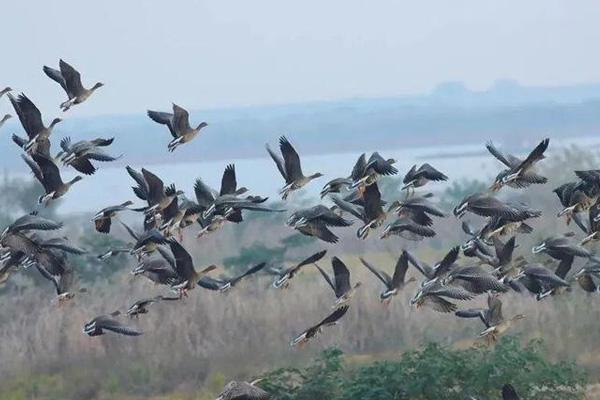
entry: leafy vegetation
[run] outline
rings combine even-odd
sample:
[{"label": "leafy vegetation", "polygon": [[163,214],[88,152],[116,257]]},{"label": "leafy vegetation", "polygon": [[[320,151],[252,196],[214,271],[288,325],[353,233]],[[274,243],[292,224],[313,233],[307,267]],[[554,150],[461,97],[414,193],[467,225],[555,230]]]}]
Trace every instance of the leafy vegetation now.
[{"label": "leafy vegetation", "polygon": [[432,343],[419,350],[409,351],[396,361],[380,361],[363,365],[349,365],[345,363],[342,352],[336,349],[327,350],[312,364],[303,369],[285,368],[271,372],[262,386],[271,392],[276,400],[303,400],[316,399],[341,400],[363,399],[370,400],[436,399],[461,400],[467,398],[499,398],[500,388],[506,383],[512,383],[524,399],[582,399],[586,374],[572,363],[548,361],[541,341],[533,341],[523,347],[516,338],[505,338],[492,348],[480,346],[462,350],[454,350]]}]

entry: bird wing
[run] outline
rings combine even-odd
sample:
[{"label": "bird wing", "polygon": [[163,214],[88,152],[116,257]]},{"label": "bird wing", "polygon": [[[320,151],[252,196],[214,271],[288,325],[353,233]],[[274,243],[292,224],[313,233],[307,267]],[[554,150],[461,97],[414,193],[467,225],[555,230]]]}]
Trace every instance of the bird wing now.
[{"label": "bird wing", "polygon": [[556,276],[564,280],[571,269],[574,260],[574,256],[570,255],[565,257],[561,259],[558,266],[555,271]]},{"label": "bird wing", "polygon": [[489,329],[489,325],[487,321],[486,322],[486,317],[485,310],[477,308],[478,309],[469,309],[459,310],[455,312],[455,316],[462,318],[480,318],[480,319]]},{"label": "bird wing", "polygon": [[294,148],[285,136],[281,136],[279,140],[280,150],[283,157],[286,174],[286,182],[289,183],[293,182],[303,177],[303,174],[301,166],[300,158],[298,154]]},{"label": "bird wing", "polygon": [[97,169],[95,167],[87,157],[79,157],[70,163],[71,166],[79,172],[80,172],[87,175],[93,175],[96,171]]},{"label": "bird wing", "polygon": [[179,136],[191,130],[192,129],[189,123],[189,115],[188,111],[181,107],[173,103],[173,111],[174,119],[173,117],[174,130]]},{"label": "bird wing", "polygon": [[234,278],[229,281],[231,285],[231,286],[235,286],[238,282],[245,278],[262,270],[266,265],[266,263],[262,262],[252,267],[240,275]]},{"label": "bird wing", "polygon": [[448,252],[444,257],[439,263],[437,268],[435,271],[435,277],[442,276],[449,272],[450,269],[456,261],[458,257],[460,250],[460,246],[456,246],[451,249]]},{"label": "bird wing", "polygon": [[416,174],[421,175],[432,181],[445,181],[449,178],[447,176],[429,164],[428,163],[424,163],[418,170]]},{"label": "bird wing", "polygon": [[361,257],[359,258],[363,265],[368,269],[382,282],[383,282],[386,287],[390,288],[392,284],[392,279],[388,274],[383,271],[379,270],[373,266],[364,259]]},{"label": "bird wing", "polygon": [[112,156],[99,149],[94,149],[96,150],[91,151],[86,154],[86,158],[97,161],[104,162],[108,162],[118,160],[123,155],[116,157]]},{"label": "bird wing", "polygon": [[336,206],[337,206],[344,211],[345,211],[351,214],[357,218],[361,220],[364,218],[356,205],[346,201],[341,198],[337,196],[332,196],[331,199]]},{"label": "bird wing", "polygon": [[198,205],[202,207],[207,208],[211,206],[214,202],[215,198],[213,192],[210,187],[203,182],[199,177],[195,182],[194,187],[194,191]]},{"label": "bird wing", "polygon": [[416,176],[417,170],[417,166],[415,165],[413,165],[407,173],[403,179],[403,183],[406,184],[414,180]]},{"label": "bird wing", "polygon": [[175,259],[175,272],[184,280],[188,280],[192,279],[194,274],[194,270],[193,261],[191,255],[187,252],[185,248],[175,240],[169,240],[169,245]]},{"label": "bird wing", "polygon": [[337,293],[334,281],[331,278],[327,273],[327,272],[323,270],[320,266],[316,265],[317,268],[325,280],[332,289],[336,294],[337,296]]},{"label": "bird wing", "polygon": [[533,166],[537,162],[544,159],[544,154],[549,144],[549,139],[545,138],[538,144],[516,169],[518,171],[521,173],[527,170]]},{"label": "bird wing", "polygon": [[499,150],[494,146],[492,142],[488,142],[486,145],[487,150],[497,159],[509,168],[511,168],[515,167],[520,160],[517,160],[517,163],[514,163],[510,160]]},{"label": "bird wing", "polygon": [[509,384],[505,384],[502,388],[502,400],[518,400],[520,399],[516,391],[513,386]]},{"label": "bird wing", "polygon": [[160,124],[167,125],[171,134],[173,138],[177,138],[178,136],[174,129],[172,122],[173,118],[173,113],[162,112],[147,110],[147,116],[155,122]]},{"label": "bird wing", "polygon": [[403,251],[396,263],[393,276],[391,281],[394,288],[398,288],[404,281],[409,264],[408,263],[408,256],[406,251]]},{"label": "bird wing", "polygon": [[294,267],[290,268],[289,272],[292,277],[301,267],[315,263],[324,257],[327,252],[328,251],[324,250],[314,254],[302,261]]},{"label": "bird wing", "polygon": [[265,145],[267,151],[275,163],[277,167],[277,168],[282,176],[286,181],[287,183],[287,176],[285,167],[283,159],[278,155],[270,148],[268,144]]},{"label": "bird wing", "polygon": [[337,257],[332,257],[332,264],[335,280],[335,292],[337,297],[340,297],[346,293],[351,290],[350,277],[350,272],[345,264]]},{"label": "bird wing", "polygon": [[142,167],[142,175],[147,185],[148,189],[148,196],[147,200],[149,205],[153,205],[159,202],[164,196],[164,185],[163,181],[154,174]]},{"label": "bird wing", "polygon": [[84,93],[85,89],[82,84],[81,79],[80,73],[76,70],[70,65],[61,59],[59,62],[59,67],[62,75],[65,81],[67,89],[67,94],[71,97],[75,97],[80,95]]},{"label": "bird wing", "polygon": [[499,261],[499,265],[506,265],[510,262],[512,258],[513,252],[516,246],[515,240],[517,239],[513,235],[504,245],[498,240],[494,240],[494,244],[496,249],[496,255]]},{"label": "bird wing", "polygon": [[64,79],[60,71],[47,66],[43,66],[43,70],[44,72],[48,77],[56,82],[60,85],[71,99],[71,95]]},{"label": "bird wing", "polygon": [[202,287],[206,289],[216,291],[221,290],[225,282],[222,281],[208,276],[203,276],[202,278],[197,281],[197,284]]},{"label": "bird wing", "polygon": [[416,259],[412,254],[407,251],[405,251],[406,256],[408,261],[425,277],[429,279],[433,279],[434,277],[434,272],[430,266],[423,263]]},{"label": "bird wing", "polygon": [[382,157],[378,152],[374,152],[370,157],[367,164],[367,169],[372,167],[374,171],[381,175],[389,176],[390,175],[394,175],[398,173],[398,170],[389,162]]},{"label": "bird wing", "polygon": [[43,124],[41,112],[39,110],[31,100],[23,93],[19,94],[16,99],[9,92],[8,96],[18,116],[21,123],[29,138],[32,139],[41,131],[45,128]]},{"label": "bird wing", "polygon": [[148,194],[148,185],[144,178],[144,176],[129,166],[126,166],[126,170],[130,176],[134,179],[138,186],[132,188],[137,197],[143,200],[147,200]]},{"label": "bird wing", "polygon": [[222,177],[221,184],[220,195],[230,194],[234,194],[237,188],[236,174],[235,169],[235,164],[229,164],[225,169]]},{"label": "bird wing", "polygon": [[33,154],[32,156],[33,160],[37,163],[40,168],[42,172],[43,177],[44,185],[46,189],[51,189],[48,192],[54,191],[63,185],[58,166],[49,158],[43,155],[39,154]]},{"label": "bird wing", "polygon": [[139,241],[139,235],[131,229],[128,225],[121,221],[120,221],[122,226],[123,226],[130,236],[137,241],[138,239]]},{"label": "bird wing", "polygon": [[142,332],[130,327],[124,325],[120,322],[113,319],[107,318],[103,318],[96,321],[96,326],[101,329],[105,329],[110,331],[128,336],[137,336],[142,335]]},{"label": "bird wing", "polygon": [[366,171],[367,167],[366,154],[362,153],[357,160],[353,168],[351,173],[351,177],[353,181],[357,181],[363,177]]},{"label": "bird wing", "polygon": [[374,183],[366,187],[363,195],[365,216],[370,220],[364,222],[369,222],[376,219],[380,217],[383,212],[381,204],[381,194],[377,185],[378,184]]},{"label": "bird wing", "polygon": [[342,318],[346,313],[347,312],[349,307],[348,305],[343,305],[345,306],[340,307],[335,310],[318,324],[314,327],[317,328],[323,326],[329,325],[336,322]]},{"label": "bird wing", "polygon": [[26,214],[16,220],[11,224],[9,228],[11,232],[15,232],[27,230],[54,230],[59,229],[63,226],[62,222],[57,222],[47,218],[42,217],[36,214]]}]

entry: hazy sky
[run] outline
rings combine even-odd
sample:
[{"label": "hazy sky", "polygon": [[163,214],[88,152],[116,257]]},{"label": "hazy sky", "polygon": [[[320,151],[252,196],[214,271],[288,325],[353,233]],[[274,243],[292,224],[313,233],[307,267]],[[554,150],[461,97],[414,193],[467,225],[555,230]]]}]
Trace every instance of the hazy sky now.
[{"label": "hazy sky", "polygon": [[[292,2],[280,0],[200,1],[145,0],[49,1],[7,1],[2,3],[0,87],[5,84],[26,92],[48,115],[65,98],[59,87],[42,74],[42,64],[57,65],[60,56],[80,69],[86,86],[100,80],[106,84],[92,100],[70,112],[75,115],[140,112],[148,108],[168,109],[172,100],[190,108],[267,104],[353,97],[396,95],[428,91],[440,81],[461,80],[472,88],[485,88],[498,78],[511,78],[530,85],[555,85],[584,82],[600,82],[600,56],[597,47],[600,42],[600,1],[506,1],[425,1],[305,0]],[[0,112],[8,110],[3,101]]]}]

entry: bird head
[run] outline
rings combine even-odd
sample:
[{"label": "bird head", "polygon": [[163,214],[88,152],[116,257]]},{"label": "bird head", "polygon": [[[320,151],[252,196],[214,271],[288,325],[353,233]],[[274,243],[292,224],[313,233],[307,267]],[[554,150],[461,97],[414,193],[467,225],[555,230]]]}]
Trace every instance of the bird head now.
[{"label": "bird head", "polygon": [[97,82],[92,88],[92,90],[95,90],[105,85],[101,82]]}]

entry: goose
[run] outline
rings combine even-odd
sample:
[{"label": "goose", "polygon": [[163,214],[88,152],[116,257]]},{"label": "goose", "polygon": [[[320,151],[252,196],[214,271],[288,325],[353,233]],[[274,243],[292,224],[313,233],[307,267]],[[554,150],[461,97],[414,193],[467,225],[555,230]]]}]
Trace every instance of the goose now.
[{"label": "goose", "polygon": [[574,278],[578,283],[583,290],[590,293],[596,293],[600,292],[600,260],[594,257],[589,259],[574,276]]},{"label": "goose", "polygon": [[179,296],[177,297],[159,296],[161,295],[155,297],[146,299],[138,300],[127,309],[126,315],[132,318],[134,317],[139,318],[140,315],[148,313],[148,307],[151,305],[160,301],[169,301],[180,300]]},{"label": "goose", "polygon": [[143,332],[139,331],[134,328],[126,326],[115,318],[121,314],[118,310],[108,315],[97,316],[90,321],[84,324],[83,332],[91,337],[103,335],[108,331],[127,336],[139,336],[143,334]]},{"label": "goose", "polygon": [[431,227],[422,225],[407,217],[401,217],[386,226],[380,236],[381,239],[385,239],[390,237],[393,235],[399,236],[405,239],[413,241],[419,241],[429,237],[433,237],[437,234]]},{"label": "goose", "polygon": [[396,161],[393,159],[385,159],[377,152],[373,152],[367,161],[366,154],[363,153],[356,162],[352,171],[351,178],[352,181],[351,188],[358,188],[361,193],[363,192],[366,187],[374,183],[382,176],[391,176],[397,174],[398,170],[393,165]]},{"label": "goose", "polygon": [[504,319],[502,312],[502,303],[497,294],[489,294],[487,299],[488,309],[471,309],[459,310],[455,312],[455,316],[462,318],[478,318],[482,321],[486,328],[479,335],[479,337],[487,337],[491,342],[496,342],[499,336],[503,334],[513,326],[513,323],[526,317],[522,314],[518,314],[509,319]]},{"label": "goose", "polygon": [[403,251],[396,263],[394,270],[393,276],[390,277],[385,271],[378,269],[361,257],[360,260],[364,266],[376,276],[385,286],[385,290],[380,295],[380,300],[383,304],[388,305],[393,297],[397,295],[408,283],[416,281],[416,277],[412,277],[407,280],[405,278],[408,267],[408,255],[406,251]]},{"label": "goose", "polygon": [[279,138],[279,146],[283,158],[276,154],[267,144],[265,148],[275,163],[280,173],[285,180],[286,184],[280,191],[283,200],[286,200],[291,192],[295,191],[303,187],[313,180],[323,176],[324,175],[318,172],[308,176],[305,176],[302,171],[300,157],[292,145],[284,135]]},{"label": "goose", "polygon": [[45,195],[40,196],[37,203],[46,205],[49,201],[58,199],[67,193],[73,184],[74,184],[84,178],[78,175],[69,181],[67,182],[63,182],[58,167],[52,159],[40,154],[32,154],[31,158],[23,154],[22,156],[23,160],[27,163],[36,179],[41,183],[45,191]]},{"label": "goose", "polygon": [[[55,118],[47,128],[44,126],[41,113],[32,101],[23,93],[22,93],[15,98],[10,92],[8,96],[19,119],[28,137],[28,140],[22,139],[15,135],[13,137],[16,143],[21,145],[25,151],[31,154],[38,152],[38,147],[41,147],[42,149],[49,148],[48,140],[55,126],[62,121],[60,118]],[[44,153],[44,155],[49,155]]]},{"label": "goose", "polygon": [[460,286],[469,292],[475,294],[482,294],[490,291],[501,292],[505,292],[509,289],[505,284],[499,281],[496,276],[477,265],[475,266],[466,266],[453,268],[442,280],[442,285],[449,285],[454,284]]},{"label": "goose", "polygon": [[43,70],[46,75],[61,86],[68,96],[68,100],[59,105],[63,112],[68,111],[73,105],[82,103],[88,99],[95,91],[105,84],[98,82],[88,90],[82,85],[80,73],[74,68],[66,62],[61,59],[59,61],[59,70],[54,69],[47,66],[43,66]]},{"label": "goose", "polygon": [[501,216],[493,216],[488,218],[486,224],[482,227],[478,236],[488,244],[493,244],[494,238],[500,238],[500,237],[518,234],[530,234],[534,229],[524,221],[511,221],[511,220]]},{"label": "goose", "polygon": [[167,244],[167,240],[161,232],[156,229],[147,230],[141,233],[137,233],[126,224],[124,222],[120,221],[122,225],[128,233],[136,242],[130,249],[130,254],[139,256],[139,257],[150,254],[157,250],[159,246]]},{"label": "goose", "polygon": [[216,400],[267,400],[271,399],[271,395],[262,389],[256,386],[262,379],[257,379],[251,382],[246,382],[232,381],[227,384],[219,395]]},{"label": "goose", "polygon": [[336,300],[332,308],[337,308],[348,303],[354,295],[357,289],[361,286],[361,282],[357,282],[352,286],[350,282],[350,272],[342,260],[337,257],[333,257],[331,262],[333,270],[333,278],[325,271],[317,265],[316,266],[325,280],[335,293]]},{"label": "goose", "polygon": [[[65,254],[55,250],[41,249],[32,256],[32,260],[37,269],[43,277],[51,281],[55,287],[59,305],[73,298],[77,292],[74,290],[75,284],[75,274],[73,268],[67,264]],[[78,291],[82,293],[86,292],[86,288],[82,288]]]},{"label": "goose", "polygon": [[349,306],[347,305],[343,305],[337,308],[329,315],[317,324],[309,328],[293,339],[290,344],[292,346],[298,346],[302,347],[310,340],[314,338],[321,332],[323,328],[336,325],[343,316],[348,312]]},{"label": "goose", "polygon": [[556,260],[561,260],[567,257],[577,257],[588,258],[592,256],[591,252],[580,245],[572,242],[569,237],[562,235],[564,236],[553,236],[545,238],[542,242],[532,248],[532,254],[545,253]]},{"label": "goose", "polygon": [[291,280],[300,270],[303,267],[307,265],[314,264],[323,258],[327,252],[325,249],[312,255],[299,263],[292,266],[293,267],[277,269],[271,268],[269,272],[277,276],[273,284],[273,288],[288,288]]},{"label": "goose", "polygon": [[128,165],[126,169],[128,173],[136,182],[137,186],[133,187],[134,194],[140,199],[148,202],[148,207],[143,209],[144,213],[150,215],[160,214],[162,210],[169,206],[174,198],[185,193],[180,190],[176,190],[175,186],[171,185],[165,188],[163,181],[153,173],[144,168],[141,169],[141,173],[136,171]]},{"label": "goose", "polygon": [[197,282],[200,287],[214,291],[225,292],[229,290],[235,286],[247,277],[260,271],[265,267],[266,263],[262,262],[250,268],[246,271],[234,277],[230,278],[223,278],[217,279],[206,276],[203,277]]},{"label": "goose", "polygon": [[431,306],[433,310],[438,312],[447,313],[456,311],[457,307],[458,306],[447,299],[464,300],[469,300],[473,298],[473,295],[464,289],[456,286],[445,286],[440,282],[438,277],[423,284],[418,291],[415,296],[411,299],[410,303],[418,308],[427,305]]},{"label": "goose", "polygon": [[172,286],[179,282],[179,275],[174,271],[175,261],[171,255],[165,251],[161,251],[159,250],[161,257],[150,257],[142,259],[138,264],[130,273],[134,276],[144,276],[156,285],[165,285]]},{"label": "goose", "polygon": [[412,188],[412,189],[424,186],[429,182],[438,182],[447,181],[448,177],[444,174],[429,164],[425,163],[418,167],[415,165],[412,166],[403,179],[403,184],[402,190],[404,190]]},{"label": "goose", "polygon": [[336,193],[340,193],[344,190],[346,190],[350,188],[352,184],[352,178],[335,178],[326,183],[320,193],[321,200],[322,199],[329,194]]},{"label": "goose", "polygon": [[118,205],[106,207],[95,214],[91,221],[94,222],[96,231],[103,233],[109,233],[111,226],[113,217],[114,218],[121,212],[128,209],[133,203],[132,201],[127,201]]},{"label": "goose", "polygon": [[182,296],[187,296],[187,292],[195,288],[197,283],[203,276],[217,268],[216,266],[212,265],[203,269],[199,272],[196,271],[192,257],[183,246],[173,239],[169,239],[168,243],[174,258],[174,263],[172,266],[178,277],[178,282],[174,285],[172,285],[172,289],[176,290]]},{"label": "goose", "polygon": [[523,266],[519,272],[515,276],[513,280],[521,281],[528,290],[536,294],[536,298],[538,301],[553,293],[554,289],[571,286],[565,280],[546,268],[541,264],[535,263]]},{"label": "goose", "polygon": [[497,175],[490,189],[493,191],[499,191],[503,186],[507,185],[513,188],[525,188],[533,184],[546,184],[547,178],[539,175],[533,171],[534,165],[545,158],[544,153],[547,149],[549,144],[549,139],[547,138],[541,141],[530,153],[525,159],[521,159],[509,154],[504,154],[495,147],[492,142],[487,142],[486,147],[492,155],[507,167]]},{"label": "goose", "polygon": [[388,207],[388,212],[394,212],[400,217],[408,217],[420,225],[431,226],[433,222],[429,215],[443,218],[446,217],[446,213],[430,202],[428,199],[432,197],[432,193],[428,193],[421,196],[412,196],[402,200],[395,201]]},{"label": "goose", "polygon": [[148,110],[147,113],[148,117],[157,123],[167,126],[173,138],[168,145],[168,151],[172,152],[180,145],[189,142],[197,136],[202,129],[209,125],[205,122],[201,122],[196,128],[191,128],[189,121],[189,114],[187,110],[173,103],[172,106],[172,113]]},{"label": "goose", "polygon": [[63,151],[59,155],[59,159],[66,165],[71,166],[78,171],[87,175],[93,175],[96,171],[96,167],[90,162],[93,160],[103,162],[115,161],[121,157],[110,156],[98,148],[108,146],[113,142],[114,138],[106,139],[99,138],[91,141],[80,141],[72,144],[70,137],[66,137],[61,140],[60,145]]},{"label": "goose", "polygon": [[541,211],[531,209],[524,204],[516,203],[506,203],[499,200],[493,196],[485,193],[477,193],[466,196],[454,209],[453,212],[456,217],[461,218],[468,211],[483,217],[501,217],[508,221],[515,222],[520,222],[532,218],[536,218],[541,216]]},{"label": "goose", "polygon": [[371,231],[381,225],[385,220],[386,214],[382,207],[381,194],[377,184],[374,183],[365,187],[362,200],[364,205],[357,205],[344,200],[336,196],[332,197],[332,201],[342,210],[347,212],[353,215],[362,221],[364,225],[357,230],[357,238],[366,239]]},{"label": "goose", "polygon": [[313,207],[296,211],[289,218],[286,224],[303,234],[307,236],[316,237],[325,242],[330,243],[337,243],[339,239],[329,228],[330,226],[337,227],[346,227],[352,225],[352,222],[343,218],[327,207],[322,205],[318,205]]}]

